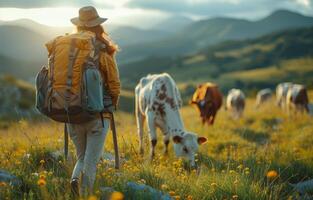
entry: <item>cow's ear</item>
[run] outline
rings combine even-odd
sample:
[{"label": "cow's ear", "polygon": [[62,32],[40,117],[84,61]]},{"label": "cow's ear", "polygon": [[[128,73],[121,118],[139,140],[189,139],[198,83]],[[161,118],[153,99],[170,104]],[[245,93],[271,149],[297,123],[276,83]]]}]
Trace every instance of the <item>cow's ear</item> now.
[{"label": "cow's ear", "polygon": [[198,137],[198,144],[201,144],[199,145],[206,143],[207,142],[207,138],[205,137]]},{"label": "cow's ear", "polygon": [[177,135],[173,137],[173,142],[177,144],[182,142],[183,138],[183,137]]}]

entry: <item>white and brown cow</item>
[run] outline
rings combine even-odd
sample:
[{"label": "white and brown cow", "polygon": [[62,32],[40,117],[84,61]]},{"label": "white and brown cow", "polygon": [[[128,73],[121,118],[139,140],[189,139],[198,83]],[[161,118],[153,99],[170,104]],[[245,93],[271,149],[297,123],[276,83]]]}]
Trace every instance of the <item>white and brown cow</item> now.
[{"label": "white and brown cow", "polygon": [[238,118],[242,117],[245,106],[245,96],[243,92],[239,89],[231,89],[228,93],[226,100],[226,109],[230,111],[231,111],[232,116],[234,119],[238,119]]},{"label": "white and brown cow", "polygon": [[290,87],[292,87],[293,83],[289,82],[283,82],[285,83],[281,83],[277,85],[276,90],[276,102],[279,107],[283,109],[285,109],[288,107],[286,106],[287,100],[287,93]]},{"label": "white and brown cow", "polygon": [[271,101],[272,95],[272,90],[268,88],[264,89],[263,89],[258,92],[256,98],[256,107],[258,108],[263,104],[269,101],[270,99]]},{"label": "white and brown cow", "polygon": [[156,128],[159,128],[164,133],[165,154],[168,150],[168,145],[171,137],[173,139],[176,156],[187,158],[194,167],[195,163],[195,153],[198,151],[199,145],[204,143],[208,140],[204,137],[198,137],[198,135],[194,133],[186,131],[180,114],[179,110],[182,105],[181,97],[179,91],[170,75],[163,73],[164,74],[149,75],[141,79],[135,90],[136,100],[136,114],[138,133],[140,141],[139,146],[140,153],[143,154],[143,131],[144,121],[146,120],[150,136],[151,146],[151,158],[153,158],[157,141]]},{"label": "white and brown cow", "polygon": [[306,111],[308,114],[309,112],[309,101],[306,87],[303,85],[297,84],[293,84],[288,90],[286,98],[287,104],[288,113],[290,114],[291,110],[293,110],[296,112],[300,112],[302,113]]}]

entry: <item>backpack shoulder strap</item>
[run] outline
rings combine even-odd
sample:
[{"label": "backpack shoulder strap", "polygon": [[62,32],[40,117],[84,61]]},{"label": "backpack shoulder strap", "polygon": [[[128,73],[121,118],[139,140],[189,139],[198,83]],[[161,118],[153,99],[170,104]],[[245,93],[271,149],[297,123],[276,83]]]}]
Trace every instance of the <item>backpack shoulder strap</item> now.
[{"label": "backpack shoulder strap", "polygon": [[69,55],[69,59],[67,71],[66,91],[65,95],[66,103],[65,108],[67,111],[70,98],[70,91],[72,87],[73,69],[73,67],[75,63],[77,57],[79,53],[79,48],[77,48],[75,47],[76,43],[76,39],[74,37],[71,41]]},{"label": "backpack shoulder strap", "polygon": [[96,40],[96,47],[97,47],[99,52],[107,52],[107,45],[103,42],[100,40]]},{"label": "backpack shoulder strap", "polygon": [[106,52],[106,45],[102,42],[98,40],[96,40],[94,44],[95,46],[95,62],[98,67],[99,67],[100,57],[100,53],[102,52]]},{"label": "backpack shoulder strap", "polygon": [[56,39],[55,39],[52,44],[52,48],[51,52],[49,56],[48,65],[49,63],[50,77],[50,85],[54,84],[53,83],[54,77],[53,78],[54,71],[54,67],[55,55],[56,43]]}]

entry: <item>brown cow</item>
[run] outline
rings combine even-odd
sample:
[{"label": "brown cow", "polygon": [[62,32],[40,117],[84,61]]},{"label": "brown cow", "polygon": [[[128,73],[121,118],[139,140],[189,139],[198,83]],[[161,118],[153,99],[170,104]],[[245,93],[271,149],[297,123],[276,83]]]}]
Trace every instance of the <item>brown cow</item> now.
[{"label": "brown cow", "polygon": [[223,98],[221,93],[219,90],[217,85],[213,83],[208,82],[203,84],[199,85],[194,94],[190,103],[196,105],[196,106],[200,113],[200,117],[202,118],[202,122],[204,125],[206,121],[209,125],[213,125],[217,112],[220,108],[222,105],[222,98]]}]

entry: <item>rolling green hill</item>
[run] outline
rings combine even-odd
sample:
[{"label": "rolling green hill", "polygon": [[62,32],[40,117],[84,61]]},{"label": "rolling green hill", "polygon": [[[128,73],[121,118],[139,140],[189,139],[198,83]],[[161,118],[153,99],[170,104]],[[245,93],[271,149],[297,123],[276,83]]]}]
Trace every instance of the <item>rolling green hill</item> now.
[{"label": "rolling green hill", "polygon": [[[157,24],[152,26],[151,28],[158,30],[160,30],[168,32],[174,33],[178,30],[180,30],[190,24],[194,22],[191,18],[187,17],[188,16],[174,14],[174,15],[171,16],[162,21]],[[175,29],[173,28],[174,26],[175,28]]]},{"label": "rolling green hill", "polygon": [[46,52],[44,48],[45,41],[51,40],[44,35],[30,29],[18,26],[10,25],[2,25],[0,28],[0,36],[1,34],[0,43],[0,55],[12,58],[13,59],[29,61],[39,60],[43,60],[46,56]]},{"label": "rolling green hill", "polygon": [[9,74],[18,78],[28,81],[33,82],[34,80],[34,75],[38,70],[40,67],[42,63],[41,62],[31,61],[25,61],[7,57],[5,56],[0,55],[0,73],[1,75],[5,74]]},{"label": "rolling green hill", "polygon": [[119,56],[121,62],[125,62],[139,60],[149,56],[171,56],[184,55],[196,52],[205,47],[229,40],[241,40],[254,38],[277,31],[295,28],[313,26],[313,17],[309,17],[293,12],[285,10],[279,10],[274,12],[270,15],[258,21],[252,21],[240,19],[220,17],[197,21],[187,26],[182,29],[178,29],[176,33],[164,40],[127,47],[132,51],[122,51]]},{"label": "rolling green hill", "polygon": [[[198,53],[192,55],[179,57],[154,57],[148,58],[139,62],[135,62],[121,67],[121,75],[125,85],[132,89],[139,79],[149,73],[169,72],[175,79],[178,83],[189,84],[193,85],[200,82],[207,81],[213,81],[217,82],[221,85],[223,92],[232,87],[239,87],[245,89],[249,89],[267,87],[272,87],[279,82],[286,80],[299,82],[312,86],[313,64],[313,28],[304,28],[302,29],[290,30],[275,33],[260,37],[256,39],[224,42],[218,45],[208,47],[203,49]],[[258,78],[246,79],[244,77],[250,77],[250,73],[254,74]],[[240,74],[249,74],[245,76]]]}]

